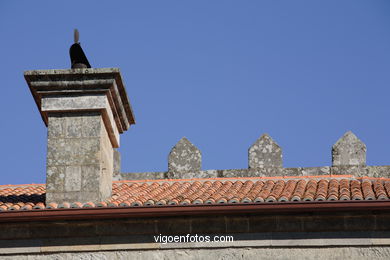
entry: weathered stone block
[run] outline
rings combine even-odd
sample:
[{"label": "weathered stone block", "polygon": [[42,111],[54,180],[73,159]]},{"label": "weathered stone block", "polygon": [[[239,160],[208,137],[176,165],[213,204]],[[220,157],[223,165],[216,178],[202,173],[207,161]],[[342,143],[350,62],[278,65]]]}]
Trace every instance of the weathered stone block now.
[{"label": "weathered stone block", "polygon": [[121,173],[121,157],[120,152],[116,149],[114,149],[113,152],[113,169],[114,175],[117,175]]},{"label": "weathered stone block", "polygon": [[376,226],[375,216],[369,211],[365,211],[360,213],[358,214],[360,215],[350,214],[351,215],[346,214],[344,217],[344,226],[346,230],[351,231],[371,231],[375,230]]},{"label": "weathered stone block", "polygon": [[278,144],[267,134],[263,134],[248,150],[248,162],[249,168],[256,168],[277,167],[282,167],[282,150]]},{"label": "weathered stone block", "polygon": [[228,217],[230,218],[226,218],[226,229],[227,233],[244,233],[249,232],[249,221],[247,217]]},{"label": "weathered stone block", "polygon": [[[27,227],[25,227],[25,229],[30,231],[30,235],[29,238],[40,238],[61,237],[66,237],[74,234],[69,234],[69,228],[72,228],[73,225],[69,225],[68,223],[64,222],[59,222],[57,223],[52,223],[49,225],[46,223],[38,223],[32,224]],[[84,227],[82,230],[84,233]]]},{"label": "weathered stone block", "polygon": [[[113,147],[119,147],[119,133],[118,126],[114,118],[113,112],[111,109],[109,101],[105,94],[94,94],[72,95],[71,93],[67,95],[56,96],[46,96],[42,98],[41,110],[46,113],[47,119],[50,114],[61,112],[63,115],[65,112],[72,122],[66,122],[66,137],[81,137],[83,127],[87,125],[83,121],[83,118],[89,115],[98,115],[103,118],[105,126],[109,135],[110,140],[112,143]],[[93,128],[95,125],[93,123],[89,129]]]},{"label": "weathered stone block", "polygon": [[[248,169],[229,169],[227,170],[220,170],[220,174],[216,177],[232,178],[239,177],[249,177],[248,174]],[[256,176],[258,176],[257,174]]]},{"label": "weathered stone block", "polygon": [[380,213],[375,216],[375,229],[378,231],[389,231],[390,219],[390,214],[386,213]]},{"label": "weathered stone block", "polygon": [[262,177],[279,176],[283,176],[284,174],[283,168],[281,167],[267,167],[265,168],[256,168],[258,169],[253,168],[249,168],[248,171],[248,176],[251,177],[264,176]]},{"label": "weathered stone block", "polygon": [[302,168],[283,168],[284,176],[301,176],[303,175],[302,170]]},{"label": "weathered stone block", "polygon": [[344,216],[341,214],[338,215],[334,214],[331,214],[327,215],[316,215],[312,216],[310,215],[306,216],[302,216],[302,223],[304,231],[309,232],[320,232],[335,231],[344,230]]},{"label": "weathered stone block", "polygon": [[99,139],[95,138],[91,138],[69,139],[64,139],[49,139],[48,142],[47,163],[52,166],[55,165],[71,165],[90,164],[94,164],[99,162],[99,156],[100,144]]},{"label": "weathered stone block", "polygon": [[141,180],[158,179],[171,178],[169,175],[167,178],[167,172],[141,172],[139,173],[122,173],[116,176],[115,175],[115,180]]},{"label": "weathered stone block", "polygon": [[172,149],[169,155],[168,162],[168,168],[169,172],[197,172],[201,170],[201,153],[199,149],[190,142],[187,138],[183,137]]},{"label": "weathered stone block", "polygon": [[350,131],[348,131],[333,145],[332,150],[332,166],[362,166],[366,165],[366,145],[360,140]]},{"label": "weathered stone block", "polygon": [[277,227],[276,231],[289,232],[301,232],[303,229],[303,222],[301,218],[300,217],[292,216],[278,216],[277,219]]},{"label": "weathered stone block", "polygon": [[226,222],[224,217],[203,217],[201,218],[196,218],[192,219],[191,224],[191,233],[198,234],[210,234],[214,233],[219,234],[225,234],[226,232]]},{"label": "weathered stone block", "polygon": [[101,130],[102,125],[100,121],[101,115],[98,113],[87,113],[89,114],[84,114],[82,118],[82,130],[81,128],[82,137],[99,137],[101,134],[102,128]]},{"label": "weathered stone block", "polygon": [[47,171],[46,178],[46,191],[47,193],[54,192],[60,192],[64,191],[65,187],[65,166],[52,166],[48,165],[47,168],[46,173]]},{"label": "weathered stone block", "polygon": [[52,117],[51,118],[51,128],[48,128],[48,139],[60,138],[64,138],[65,136],[66,125],[66,121],[60,116],[54,116]]},{"label": "weathered stone block", "polygon": [[82,167],[82,171],[80,172],[82,175],[82,179],[80,183],[81,185],[81,190],[86,191],[94,191],[99,189],[101,178],[102,173],[100,167],[101,166],[97,164],[95,165],[83,165]]},{"label": "weathered stone block", "polygon": [[277,218],[274,216],[269,216],[265,217],[254,215],[248,217],[249,219],[249,228],[250,232],[275,232],[277,229]]},{"label": "weathered stone block", "polygon": [[180,217],[176,218],[166,218],[158,220],[156,223],[157,232],[155,232],[159,234],[170,235],[175,235],[191,233],[191,218],[189,217]]},{"label": "weathered stone block", "polygon": [[303,176],[313,176],[326,175],[330,175],[330,167],[326,166],[322,167],[307,167],[301,168],[301,172]]},{"label": "weathered stone block", "polygon": [[31,234],[32,233],[30,228],[29,225],[17,223],[18,224],[4,224],[2,223],[0,235],[0,241],[6,240],[21,239],[26,239],[30,238]]},{"label": "weathered stone block", "polygon": [[331,174],[334,175],[353,175],[357,177],[360,177],[367,176],[367,167],[365,166],[335,166],[331,167]]},{"label": "weathered stone block", "polygon": [[65,171],[65,191],[80,191],[81,189],[81,166],[66,166]]},{"label": "weathered stone block", "polygon": [[81,138],[82,136],[83,122],[83,117],[81,116],[76,116],[74,117],[67,117],[65,118],[66,130],[65,137],[68,138]]},{"label": "weathered stone block", "polygon": [[367,166],[367,169],[366,176],[371,177],[378,177],[389,178],[390,176],[390,166]]},{"label": "weathered stone block", "polygon": [[53,202],[60,203],[66,201],[70,202],[75,201],[87,202],[88,201],[99,202],[110,197],[112,188],[113,162],[113,149],[102,117],[99,113],[93,112],[84,113],[60,113],[48,114],[48,130],[50,138],[48,140],[47,165],[47,185],[48,189],[47,200],[48,203]]},{"label": "weathered stone block", "polygon": [[[183,179],[202,178],[215,178],[219,177],[218,175],[218,171],[214,170],[206,170],[208,171],[204,171],[184,172],[177,172],[179,171],[171,172],[167,172],[166,174],[166,178],[171,179]],[[160,176],[155,174],[154,176]]]},{"label": "weathered stone block", "polygon": [[69,111],[74,110],[79,111],[85,109],[104,109],[106,105],[106,95],[102,94],[76,95],[70,95],[63,96],[47,96],[42,99],[41,109],[44,111]]}]

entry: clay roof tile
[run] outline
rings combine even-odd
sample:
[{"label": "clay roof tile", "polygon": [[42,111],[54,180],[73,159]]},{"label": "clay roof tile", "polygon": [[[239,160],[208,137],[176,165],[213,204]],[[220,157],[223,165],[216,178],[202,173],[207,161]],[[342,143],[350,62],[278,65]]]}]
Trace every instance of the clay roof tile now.
[{"label": "clay roof tile", "polygon": [[252,178],[248,179],[240,178],[222,179],[169,180],[129,181],[118,181],[113,183],[113,194],[109,200],[97,203],[87,202],[66,202],[58,204],[52,203],[45,205],[45,185],[40,184],[11,186],[0,186],[0,211],[17,210],[26,210],[66,208],[64,209],[88,207],[126,207],[204,204],[258,203],[273,202],[304,201],[316,201],[320,202],[326,200],[330,201],[345,200],[387,200],[390,196],[390,181],[379,178],[353,178],[345,176],[306,176],[290,178],[282,177]]}]

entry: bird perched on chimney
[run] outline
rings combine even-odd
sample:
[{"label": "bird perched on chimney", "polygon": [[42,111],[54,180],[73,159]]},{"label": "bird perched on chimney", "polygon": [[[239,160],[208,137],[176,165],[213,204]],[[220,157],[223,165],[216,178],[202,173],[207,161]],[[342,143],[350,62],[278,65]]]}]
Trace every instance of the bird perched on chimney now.
[{"label": "bird perched on chimney", "polygon": [[91,66],[79,42],[79,33],[77,29],[75,29],[74,32],[74,43],[70,48],[69,53],[70,51],[71,67],[72,69],[81,68],[91,68]]}]

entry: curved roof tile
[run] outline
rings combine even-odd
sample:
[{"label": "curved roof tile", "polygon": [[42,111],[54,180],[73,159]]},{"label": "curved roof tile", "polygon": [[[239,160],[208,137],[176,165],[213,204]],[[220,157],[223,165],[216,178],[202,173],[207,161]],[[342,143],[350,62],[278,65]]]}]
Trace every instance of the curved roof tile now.
[{"label": "curved roof tile", "polygon": [[84,203],[78,202],[63,203],[59,204],[53,203],[45,206],[45,184],[35,184],[15,186],[0,186],[0,212],[8,211],[65,208],[117,207],[153,206],[207,204],[258,203],[267,203],[301,201],[315,201],[319,203],[323,201],[358,200],[387,200],[390,196],[390,179],[376,178],[356,178],[349,176],[333,176],[325,177],[314,176],[302,178],[284,177],[243,179],[245,178],[222,179],[210,179],[135,181],[117,181],[113,183],[112,197],[107,201],[96,203],[88,202]]}]

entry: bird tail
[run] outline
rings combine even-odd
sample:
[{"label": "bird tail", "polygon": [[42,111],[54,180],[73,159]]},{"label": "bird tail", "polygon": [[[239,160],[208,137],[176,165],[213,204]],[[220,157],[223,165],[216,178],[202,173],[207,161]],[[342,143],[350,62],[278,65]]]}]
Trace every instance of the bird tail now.
[{"label": "bird tail", "polygon": [[77,29],[74,29],[74,43],[78,43],[79,41],[79,33]]}]

